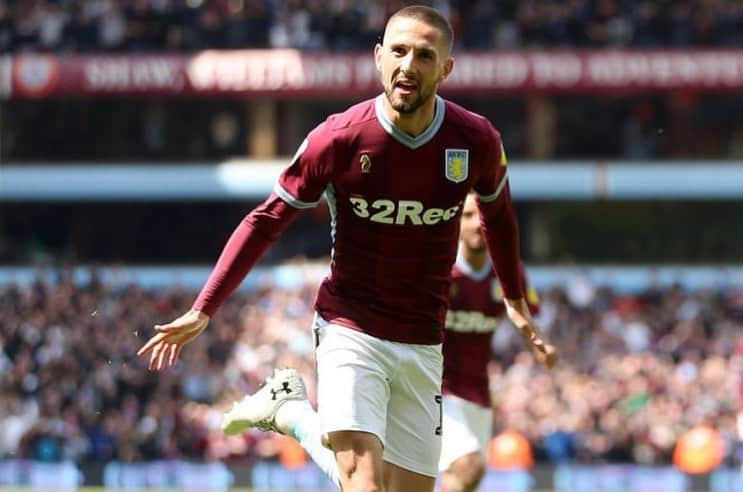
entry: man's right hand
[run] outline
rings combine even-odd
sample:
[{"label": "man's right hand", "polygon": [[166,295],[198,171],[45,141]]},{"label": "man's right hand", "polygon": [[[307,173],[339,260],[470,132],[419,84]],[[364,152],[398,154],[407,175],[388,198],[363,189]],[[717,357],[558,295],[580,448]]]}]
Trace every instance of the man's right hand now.
[{"label": "man's right hand", "polygon": [[196,310],[190,310],[183,315],[169,323],[162,325],[155,325],[156,334],[138,351],[136,355],[145,355],[151,352],[149,370],[161,370],[168,366],[174,366],[183,346],[197,337],[207,326],[210,318],[207,314]]}]

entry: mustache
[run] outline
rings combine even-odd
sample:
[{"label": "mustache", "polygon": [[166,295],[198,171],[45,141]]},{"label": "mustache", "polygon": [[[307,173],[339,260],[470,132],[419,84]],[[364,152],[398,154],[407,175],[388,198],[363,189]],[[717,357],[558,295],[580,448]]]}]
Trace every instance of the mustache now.
[{"label": "mustache", "polygon": [[397,82],[401,80],[404,80],[417,83],[419,82],[417,76],[410,74],[403,74],[401,73],[394,78],[393,82]]}]

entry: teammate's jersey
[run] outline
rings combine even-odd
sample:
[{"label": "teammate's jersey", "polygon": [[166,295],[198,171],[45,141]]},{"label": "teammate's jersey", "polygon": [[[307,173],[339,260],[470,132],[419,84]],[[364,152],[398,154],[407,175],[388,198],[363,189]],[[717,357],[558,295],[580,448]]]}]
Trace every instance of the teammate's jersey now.
[{"label": "teammate's jersey", "polygon": [[[450,303],[446,321],[443,349],[444,357],[443,390],[444,394],[452,394],[482,406],[491,406],[487,366],[492,354],[492,335],[505,314],[502,289],[489,261],[477,272],[459,255],[452,270],[452,283],[450,289]],[[527,289],[527,300],[532,314],[537,311],[538,297],[534,289]],[[525,285],[526,279],[522,269]]]},{"label": "teammate's jersey", "polygon": [[274,192],[290,205],[300,208],[314,207],[325,192],[331,211],[333,243],[331,271],[320,287],[315,308],[324,319],[385,339],[407,343],[434,344],[441,342],[449,291],[451,268],[455,258],[462,205],[468,191],[474,187],[483,202],[493,202],[506,188],[506,168],[499,134],[487,120],[437,96],[435,117],[428,129],[415,138],[399,130],[383,113],[384,96],[380,95],[329,118],[310,133],[280,177]]},{"label": "teammate's jersey", "polygon": [[450,303],[446,321],[446,330],[443,348],[444,356],[443,393],[452,394],[484,406],[490,406],[489,384],[487,370],[487,365],[491,358],[492,350],[491,337],[505,311],[499,284],[490,262],[486,263],[480,271],[474,271],[460,256],[452,270],[452,282],[450,290]]}]

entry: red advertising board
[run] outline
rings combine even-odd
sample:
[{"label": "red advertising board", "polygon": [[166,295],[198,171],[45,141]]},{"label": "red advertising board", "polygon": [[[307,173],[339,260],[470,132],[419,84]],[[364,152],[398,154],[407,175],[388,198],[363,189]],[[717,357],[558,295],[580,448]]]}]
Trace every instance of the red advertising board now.
[{"label": "red advertising board", "polygon": [[[5,57],[0,64],[0,95],[7,98],[114,97],[119,96],[235,96],[330,97],[377,93],[379,89],[378,77],[371,53],[338,55],[334,54],[309,54],[291,50],[245,50],[241,51],[205,51],[194,54],[100,55],[58,56],[46,54],[24,54]],[[743,51],[558,51],[471,52],[456,54],[453,74],[442,86],[442,91],[475,94],[556,93],[648,92],[676,89],[728,92],[743,90]]]}]

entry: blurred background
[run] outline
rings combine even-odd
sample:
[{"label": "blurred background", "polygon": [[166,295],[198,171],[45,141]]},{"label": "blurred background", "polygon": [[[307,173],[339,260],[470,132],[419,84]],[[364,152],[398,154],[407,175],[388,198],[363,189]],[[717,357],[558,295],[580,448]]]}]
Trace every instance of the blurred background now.
[{"label": "blurred background", "polygon": [[[158,324],[188,309],[234,226],[263,198],[308,131],[331,114],[380,92],[371,52],[390,13],[412,2],[381,0],[0,0],[0,486],[73,489],[85,485],[140,489],[154,486],[225,491],[230,485],[261,490],[316,489],[330,486],[291,439],[257,431],[229,439],[218,431],[223,408],[257,387],[276,365],[299,367],[314,399],[314,359],[309,329],[316,286],[326,271],[330,246],[329,214],[324,204],[301,215],[214,318],[208,331],[185,350],[176,369],[152,375],[135,352]],[[427,3],[447,14],[455,29],[455,73],[441,88],[442,95],[488,117],[504,137],[529,279],[541,294],[540,325],[560,349],[562,364],[550,374],[535,366],[506,323],[495,333],[491,368],[495,434],[489,454],[490,472],[480,490],[639,491],[743,491],[743,42],[743,3],[738,0],[440,0]]]}]

